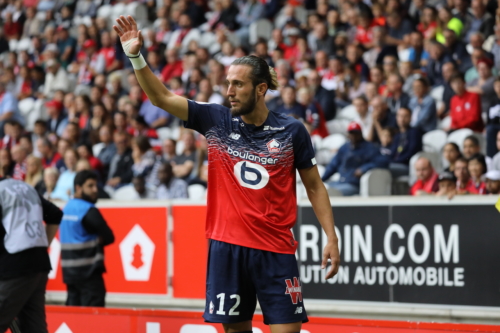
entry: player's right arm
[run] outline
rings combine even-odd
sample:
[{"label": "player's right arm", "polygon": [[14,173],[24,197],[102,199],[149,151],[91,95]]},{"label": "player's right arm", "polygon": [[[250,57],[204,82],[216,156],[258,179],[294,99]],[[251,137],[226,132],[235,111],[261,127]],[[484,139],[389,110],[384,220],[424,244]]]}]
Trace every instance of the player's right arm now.
[{"label": "player's right arm", "polygon": [[[184,121],[188,121],[188,102],[186,98],[177,95],[168,90],[150,69],[148,65],[143,68],[135,71],[136,76],[140,85],[150,100],[152,104],[168,112]],[[139,54],[143,43],[143,38],[141,33],[138,29],[135,20],[130,16],[126,17],[120,16],[116,21],[118,25],[112,26],[118,35],[126,53],[133,54]]]}]

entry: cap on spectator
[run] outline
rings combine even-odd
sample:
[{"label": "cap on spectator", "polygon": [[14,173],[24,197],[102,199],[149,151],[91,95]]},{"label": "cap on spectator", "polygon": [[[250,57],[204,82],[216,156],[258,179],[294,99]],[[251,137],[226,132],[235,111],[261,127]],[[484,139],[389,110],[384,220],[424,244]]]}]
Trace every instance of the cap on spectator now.
[{"label": "cap on spectator", "polygon": [[64,25],[60,25],[57,27],[57,31],[59,32],[65,30],[63,31],[68,30],[68,27]]},{"label": "cap on spectator", "polygon": [[299,29],[295,27],[290,27],[292,28],[287,29],[285,34],[287,35],[285,36],[298,36],[300,35],[300,31]]},{"label": "cap on spectator", "polygon": [[439,174],[438,180],[441,181],[449,180],[455,182],[456,182],[456,178],[454,174],[450,172],[441,172],[443,173]]},{"label": "cap on spectator", "polygon": [[347,131],[350,132],[358,131],[360,132],[362,131],[361,127],[358,123],[353,121],[354,122],[351,122],[348,126]]},{"label": "cap on spectator", "polygon": [[485,178],[494,181],[500,181],[500,171],[496,170],[491,170],[486,173]]},{"label": "cap on spectator", "polygon": [[55,108],[60,111],[63,107],[63,105],[60,101],[54,100],[52,100],[45,103],[46,107],[51,108]]},{"label": "cap on spectator", "polygon": [[48,59],[46,63],[46,67],[48,68],[53,66],[57,64],[57,61],[54,59]]},{"label": "cap on spectator", "polygon": [[97,45],[95,41],[91,39],[86,40],[83,44],[83,48],[87,48],[96,47]]}]

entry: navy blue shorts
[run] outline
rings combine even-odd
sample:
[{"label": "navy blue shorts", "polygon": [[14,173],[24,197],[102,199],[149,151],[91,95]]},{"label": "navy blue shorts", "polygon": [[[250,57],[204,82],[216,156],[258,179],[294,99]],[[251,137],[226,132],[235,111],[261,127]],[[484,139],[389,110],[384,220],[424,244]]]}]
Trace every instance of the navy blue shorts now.
[{"label": "navy blue shorts", "polygon": [[206,305],[203,317],[207,322],[218,323],[234,323],[252,320],[258,298],[264,317],[264,324],[281,324],[308,321],[303,302],[297,262],[295,256],[291,254],[283,254],[249,248],[218,241],[210,240],[206,288]]}]

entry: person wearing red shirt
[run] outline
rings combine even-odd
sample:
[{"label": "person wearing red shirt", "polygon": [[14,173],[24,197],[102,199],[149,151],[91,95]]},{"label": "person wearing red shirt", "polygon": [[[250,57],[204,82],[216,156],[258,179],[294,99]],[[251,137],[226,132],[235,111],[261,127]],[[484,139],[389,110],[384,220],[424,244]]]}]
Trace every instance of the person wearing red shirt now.
[{"label": "person wearing red shirt", "polygon": [[417,160],[415,167],[417,176],[417,180],[410,190],[411,195],[415,196],[426,195],[431,194],[437,192],[439,188],[438,181],[438,175],[435,171],[431,163],[427,158],[422,157]]},{"label": "person wearing red shirt", "polygon": [[128,133],[133,136],[136,137],[140,135],[144,136],[150,139],[158,139],[158,135],[155,129],[149,127],[149,126],[142,115],[137,115],[132,121],[132,127],[127,130]]},{"label": "person wearing red shirt", "polygon": [[42,165],[44,169],[50,167],[55,167],[57,162],[61,159],[61,155],[56,151],[54,151],[54,147],[51,141],[47,138],[39,138],[36,143],[37,147],[37,150],[41,153],[42,157]]},{"label": "person wearing red shirt", "polygon": [[77,147],[77,151],[81,159],[87,159],[92,169],[99,173],[99,175],[101,175],[103,170],[103,165],[101,161],[93,155],[92,148],[88,145],[84,143],[82,143]]},{"label": "person wearing red shirt", "polygon": [[121,67],[121,63],[116,57],[115,48],[112,42],[111,37],[109,32],[106,31],[101,33],[101,44],[102,46],[98,54],[104,58],[105,66],[105,73],[109,73]]},{"label": "person wearing red shirt", "polygon": [[460,158],[456,160],[454,173],[457,179],[457,194],[479,194],[479,192],[475,185],[474,181],[470,175],[468,168],[469,161],[461,156]]},{"label": "person wearing red shirt", "polygon": [[27,170],[27,156],[28,154],[25,148],[18,144],[12,148],[12,157],[13,159],[16,163],[14,168],[13,179],[24,181],[26,176]]},{"label": "person wearing red shirt", "polygon": [[178,54],[176,49],[168,49],[165,53],[167,60],[167,65],[165,65],[161,73],[161,79],[163,83],[167,84],[171,78],[176,77],[180,77],[183,72],[183,61],[178,58]]},{"label": "person wearing red shirt", "polygon": [[368,13],[362,11],[358,18],[358,24],[356,30],[355,41],[361,44],[367,48],[369,48],[372,46],[373,38],[373,29],[376,25],[371,19]]},{"label": "person wearing red shirt", "polygon": [[286,33],[289,39],[289,45],[286,45],[284,49],[284,59],[289,61],[290,64],[294,64],[295,62],[299,57],[299,49],[297,43],[298,38],[300,35],[300,31],[298,28],[292,27],[287,30]]},{"label": "person wearing red shirt", "polygon": [[451,130],[455,130],[465,128],[469,128],[476,132],[482,132],[484,126],[481,114],[481,98],[479,94],[473,93],[466,91],[464,77],[460,74],[455,74],[450,80],[451,86],[456,95],[451,98],[450,104]]},{"label": "person wearing red shirt", "polygon": [[10,12],[6,12],[5,17],[4,24],[3,29],[4,27],[4,35],[7,40],[15,39],[19,38],[22,32],[23,27],[22,26],[19,22],[14,22],[13,19],[13,14]]}]

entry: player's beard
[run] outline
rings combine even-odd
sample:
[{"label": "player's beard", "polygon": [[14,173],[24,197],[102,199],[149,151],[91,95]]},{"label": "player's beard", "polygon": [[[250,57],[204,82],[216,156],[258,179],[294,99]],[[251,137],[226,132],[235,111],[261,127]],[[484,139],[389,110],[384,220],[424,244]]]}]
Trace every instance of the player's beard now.
[{"label": "player's beard", "polygon": [[90,196],[86,194],[82,191],[82,199],[86,201],[94,204],[96,203],[98,199],[98,195],[97,195],[94,197]]},{"label": "player's beard", "polygon": [[241,116],[249,114],[255,109],[256,103],[256,95],[255,97],[256,88],[254,88],[248,101],[244,104],[240,102],[242,106],[238,107],[234,107],[230,108],[232,116]]}]

